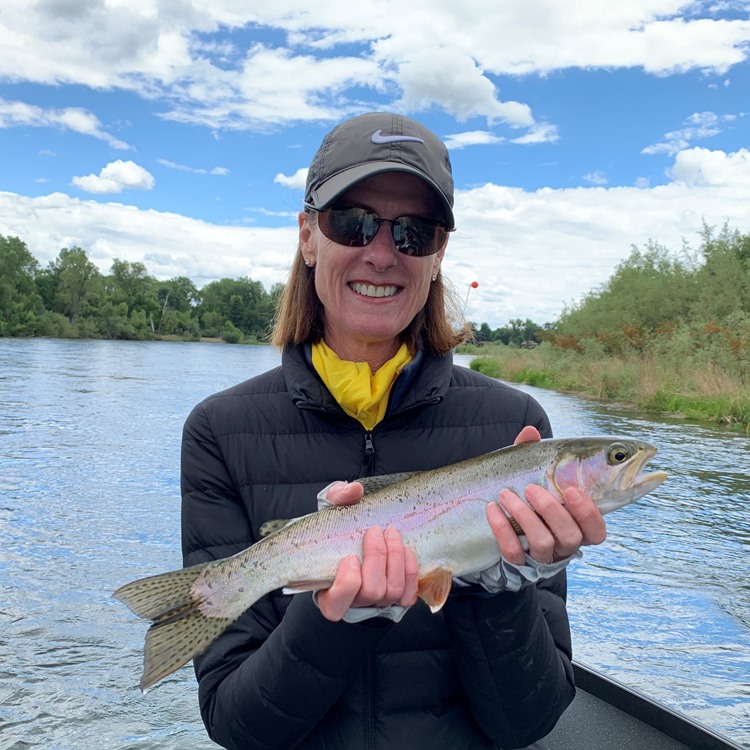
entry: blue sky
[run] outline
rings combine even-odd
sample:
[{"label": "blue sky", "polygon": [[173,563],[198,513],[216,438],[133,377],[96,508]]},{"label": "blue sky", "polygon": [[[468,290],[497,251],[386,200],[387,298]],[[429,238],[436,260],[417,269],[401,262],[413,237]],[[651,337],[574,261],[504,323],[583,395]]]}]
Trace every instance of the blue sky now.
[{"label": "blue sky", "polygon": [[81,246],[105,273],[115,258],[142,262],[158,279],[186,275],[200,286],[215,278],[249,276],[267,286],[284,280],[296,247],[296,223],[305,171],[323,135],[345,116],[375,109],[404,112],[426,123],[448,143],[454,166],[458,231],[452,236],[443,269],[463,299],[472,280],[480,283],[468,296],[466,317],[496,327],[515,317],[544,323],[607,280],[619,262],[652,239],[679,253],[684,240],[697,248],[703,223],[750,230],[750,2],[643,0],[615,4],[592,0],[463,0],[365,1],[319,0],[314,11],[302,0],[267,2],[214,0],[210,5],[189,0],[3,0],[0,21],[0,234],[20,236],[44,266],[64,247]]}]

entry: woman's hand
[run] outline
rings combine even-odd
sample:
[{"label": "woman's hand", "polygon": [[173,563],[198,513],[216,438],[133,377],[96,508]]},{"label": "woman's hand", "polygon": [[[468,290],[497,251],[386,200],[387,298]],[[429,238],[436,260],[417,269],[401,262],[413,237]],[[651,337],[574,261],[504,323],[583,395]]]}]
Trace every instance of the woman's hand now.
[{"label": "woman's hand", "polygon": [[[361,563],[357,555],[349,555],[339,563],[334,581],[330,589],[318,592],[317,601],[322,614],[331,621],[340,621],[351,607],[386,607],[396,604],[406,607],[412,606],[417,600],[418,565],[413,551],[403,543],[400,533],[394,528],[373,527],[366,530],[363,543],[363,559]],[[335,505],[351,505],[360,501],[365,491],[359,482],[341,483],[330,487],[327,500]]]},{"label": "woman's hand", "polygon": [[[600,544],[606,537],[606,527],[602,516],[592,499],[578,489],[570,488],[564,492],[564,505],[549,492],[540,486],[532,484],[526,487],[524,493],[527,503],[510,490],[504,490],[500,493],[499,502],[502,508],[496,503],[489,504],[487,511],[487,516],[503,556],[507,561],[517,565],[524,565],[526,552],[503,509],[518,523],[528,541],[528,554],[535,561],[546,564],[565,559],[576,552],[580,546]],[[534,427],[526,426],[518,435],[514,444],[539,441],[541,435]]]}]

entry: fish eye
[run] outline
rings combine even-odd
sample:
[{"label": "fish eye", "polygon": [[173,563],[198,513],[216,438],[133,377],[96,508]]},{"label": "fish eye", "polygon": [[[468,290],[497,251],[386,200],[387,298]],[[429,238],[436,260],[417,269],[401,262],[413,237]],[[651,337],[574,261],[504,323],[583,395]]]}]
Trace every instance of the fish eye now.
[{"label": "fish eye", "polygon": [[622,464],[630,458],[632,454],[624,444],[613,444],[609,449],[607,455],[607,460],[610,465],[615,465]]}]

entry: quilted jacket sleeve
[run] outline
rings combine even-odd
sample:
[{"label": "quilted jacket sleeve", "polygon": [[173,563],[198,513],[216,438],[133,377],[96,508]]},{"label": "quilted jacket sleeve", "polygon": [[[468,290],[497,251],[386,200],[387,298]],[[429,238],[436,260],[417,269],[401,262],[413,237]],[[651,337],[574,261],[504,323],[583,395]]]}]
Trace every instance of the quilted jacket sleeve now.
[{"label": "quilted jacket sleeve", "polygon": [[483,596],[451,597],[445,607],[446,622],[453,633],[458,667],[475,718],[487,735],[504,747],[524,747],[549,733],[575,694],[571,657],[570,633],[564,599],[565,571],[537,586],[529,586],[518,592]]},{"label": "quilted jacket sleeve", "polygon": [[[313,729],[345,689],[371,649],[390,627],[386,621],[357,625],[327,622],[307,594],[293,596],[282,620],[269,594],[247,612],[194,661],[202,716],[210,738],[228,749],[292,748]],[[204,411],[199,405],[191,414],[184,429],[182,459],[183,521],[183,552],[185,565],[234,554],[253,542],[251,526]]]}]

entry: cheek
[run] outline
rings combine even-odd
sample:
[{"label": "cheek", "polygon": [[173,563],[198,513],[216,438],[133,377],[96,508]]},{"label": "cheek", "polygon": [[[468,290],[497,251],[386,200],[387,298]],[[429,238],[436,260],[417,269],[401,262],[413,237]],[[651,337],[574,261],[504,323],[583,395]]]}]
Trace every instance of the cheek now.
[{"label": "cheek", "polygon": [[347,296],[348,290],[345,283],[345,275],[346,263],[339,258],[334,257],[324,249],[318,254],[318,261],[315,268],[315,290],[322,305],[330,311],[342,309],[342,306],[347,304]]},{"label": "cheek", "polygon": [[411,307],[415,315],[426,304],[429,294],[432,282],[432,271],[430,266],[430,271],[420,274],[415,278],[414,285],[414,292],[412,296],[412,303]]}]

